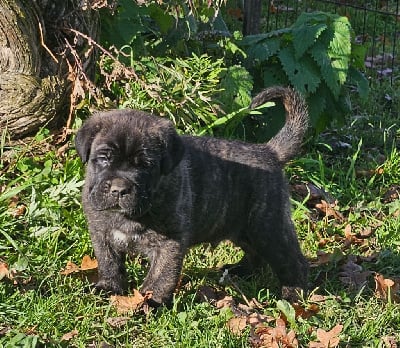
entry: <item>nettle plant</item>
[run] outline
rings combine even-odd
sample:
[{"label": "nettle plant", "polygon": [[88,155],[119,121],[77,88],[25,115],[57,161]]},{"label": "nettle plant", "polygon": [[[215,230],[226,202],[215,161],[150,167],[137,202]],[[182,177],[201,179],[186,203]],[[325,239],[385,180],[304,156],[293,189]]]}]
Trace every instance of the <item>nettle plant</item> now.
[{"label": "nettle plant", "polygon": [[333,121],[343,122],[345,117],[351,109],[349,94],[352,86],[356,88],[361,97],[366,97],[368,92],[368,81],[360,71],[364,65],[365,48],[354,43],[351,26],[347,18],[333,14],[321,12],[302,13],[297,20],[291,27],[264,34],[248,36],[242,39],[238,44],[247,54],[245,65],[255,78],[255,86],[259,88],[275,85],[292,85],[308,98],[311,122],[316,131],[321,131]]},{"label": "nettle plant", "polygon": [[[105,93],[119,107],[134,107],[169,117],[182,132],[194,134],[211,134],[229,137],[237,137],[256,142],[264,141],[274,135],[283,123],[285,117],[278,117],[276,108],[261,112],[247,110],[252,94],[271,85],[292,85],[306,97],[309,106],[311,125],[316,132],[322,131],[332,122],[343,122],[351,109],[349,93],[354,90],[365,97],[368,90],[368,82],[360,72],[364,65],[365,47],[355,44],[351,27],[348,18],[322,12],[302,13],[292,27],[262,34],[243,37],[237,30],[232,36],[220,10],[222,3],[212,2],[217,7],[209,6],[209,2],[201,0],[198,5],[190,7],[187,2],[159,3],[148,1],[141,5],[128,0],[119,0],[120,6],[114,15],[103,18],[103,45],[113,45],[121,50],[116,56],[117,64],[108,55],[100,61],[100,71],[106,75],[104,87]],[[136,73],[125,76],[119,62]]]}]

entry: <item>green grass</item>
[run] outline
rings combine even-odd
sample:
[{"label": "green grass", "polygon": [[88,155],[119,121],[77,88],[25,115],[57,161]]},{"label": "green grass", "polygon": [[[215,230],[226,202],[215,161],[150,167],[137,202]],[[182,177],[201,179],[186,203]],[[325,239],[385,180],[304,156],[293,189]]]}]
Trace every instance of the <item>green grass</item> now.
[{"label": "green grass", "polygon": [[[87,292],[88,281],[79,277],[60,275],[68,260],[79,264],[84,255],[93,253],[80,203],[83,169],[72,145],[61,158],[57,155],[50,136],[43,130],[29,144],[8,146],[2,141],[0,170],[0,262],[6,263],[13,272],[13,279],[0,279],[0,347],[106,347],[105,343],[118,347],[250,347],[249,327],[239,335],[232,334],[227,327],[228,320],[236,315],[237,308],[218,309],[210,303],[200,301],[196,294],[201,285],[211,286],[234,297],[237,303],[245,303],[246,299],[256,298],[263,306],[257,312],[277,318],[282,315],[282,308],[277,295],[277,283],[273,274],[268,270],[250,279],[234,279],[224,284],[219,283],[221,274],[216,270],[221,264],[238,261],[243,253],[230,243],[224,243],[215,249],[208,246],[200,246],[191,250],[185,260],[182,282],[171,309],[164,308],[147,316],[139,313],[130,313],[126,322],[120,328],[110,324],[110,318],[121,317],[107,299]],[[316,341],[316,329],[331,330],[337,323],[344,326],[340,336],[340,347],[385,347],[384,340],[391,336],[400,343],[400,305],[393,298],[389,300],[378,298],[372,273],[361,286],[351,287],[340,281],[341,274],[350,254],[365,258],[357,262],[361,270],[380,273],[386,278],[395,279],[400,276],[400,199],[384,200],[385,195],[392,186],[400,184],[400,140],[398,115],[400,98],[398,86],[372,85],[371,97],[365,102],[354,99],[354,116],[346,126],[326,132],[308,143],[302,155],[288,166],[287,173],[291,184],[312,183],[327,192],[337,203],[335,207],[344,217],[341,221],[330,216],[324,217],[302,197],[293,201],[293,214],[304,253],[313,263],[310,281],[312,292],[326,296],[325,300],[318,304],[318,312],[307,318],[296,317],[295,321],[287,324],[287,329],[293,329],[301,347],[307,347],[311,341]],[[373,232],[359,244],[355,242],[345,246],[344,229],[349,223],[356,234],[370,228]],[[128,269],[132,282],[139,286],[145,272],[136,261],[130,263]],[[318,264],[315,259],[321,250],[332,254],[330,262]],[[62,341],[62,336],[77,329],[77,334],[68,341]],[[337,140],[350,144],[352,148],[341,148],[334,145]],[[385,94],[389,94],[392,99],[390,103],[380,102]],[[311,297],[305,297],[302,305],[307,306],[313,301]]]}]

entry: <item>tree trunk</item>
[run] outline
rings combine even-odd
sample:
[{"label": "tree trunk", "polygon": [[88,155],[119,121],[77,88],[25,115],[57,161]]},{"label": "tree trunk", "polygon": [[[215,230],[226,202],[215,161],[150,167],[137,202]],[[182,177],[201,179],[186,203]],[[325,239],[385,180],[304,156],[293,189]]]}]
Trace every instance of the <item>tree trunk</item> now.
[{"label": "tree trunk", "polygon": [[71,87],[70,74],[74,72],[87,73],[93,72],[94,66],[94,55],[87,41],[81,36],[77,36],[71,29],[78,31],[96,40],[98,35],[98,19],[97,12],[83,7],[84,1],[76,0],[0,0],[0,136],[4,130],[13,138],[18,138],[35,132],[43,126],[51,128],[64,123],[69,114]]},{"label": "tree trunk", "polygon": [[258,34],[259,32],[260,23],[262,7],[262,3],[261,0],[244,0],[244,13],[243,32],[244,36],[249,35]]}]

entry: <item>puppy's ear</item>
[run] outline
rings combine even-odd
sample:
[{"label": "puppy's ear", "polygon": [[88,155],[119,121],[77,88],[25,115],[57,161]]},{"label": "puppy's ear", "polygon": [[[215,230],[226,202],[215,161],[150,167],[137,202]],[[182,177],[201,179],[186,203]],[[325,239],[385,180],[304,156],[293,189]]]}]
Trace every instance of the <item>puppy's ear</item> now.
[{"label": "puppy's ear", "polygon": [[91,146],[96,135],[101,129],[101,125],[98,123],[92,122],[90,118],[89,120],[85,122],[83,126],[78,130],[75,140],[75,148],[83,163],[87,162],[89,158]]},{"label": "puppy's ear", "polygon": [[176,133],[175,129],[172,125],[168,125],[167,129],[165,131],[166,138],[164,140],[165,150],[162,157],[161,162],[161,173],[165,175],[171,172],[174,168],[181,160],[183,156],[185,150],[184,145],[182,141],[180,136]]}]

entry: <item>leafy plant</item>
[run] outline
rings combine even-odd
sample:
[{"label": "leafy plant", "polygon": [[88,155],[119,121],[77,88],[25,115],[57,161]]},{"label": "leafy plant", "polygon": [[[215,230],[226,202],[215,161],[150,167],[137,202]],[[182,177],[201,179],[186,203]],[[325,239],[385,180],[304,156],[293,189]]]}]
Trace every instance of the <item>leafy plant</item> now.
[{"label": "leafy plant", "polygon": [[366,78],[357,70],[363,67],[363,50],[352,42],[352,30],[348,19],[334,14],[319,12],[301,14],[295,23],[289,28],[278,30],[265,34],[246,36],[238,45],[248,54],[246,65],[253,76],[258,77],[254,82],[257,88],[278,84],[283,85],[291,84],[302,93],[307,96],[312,124],[318,132],[322,130],[333,121],[343,122],[351,107],[349,99],[349,84],[355,85],[359,93],[365,97],[368,91],[368,84]]},{"label": "leafy plant", "polygon": [[[236,65],[229,67],[225,67],[223,59],[213,59],[206,55],[198,56],[194,54],[188,58],[181,58],[145,57],[138,61],[132,56],[130,68],[134,69],[136,77],[129,80],[125,77],[121,79],[116,78],[120,69],[120,62],[107,58],[103,59],[101,67],[109,86],[104,92],[121,107],[127,107],[145,110],[170,118],[179,130],[186,133],[197,134],[206,132],[229,135],[238,124],[238,120],[243,114],[243,108],[247,108],[251,99],[252,79],[248,73],[243,67]],[[231,117],[226,117],[227,113]]]}]

